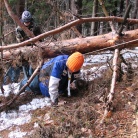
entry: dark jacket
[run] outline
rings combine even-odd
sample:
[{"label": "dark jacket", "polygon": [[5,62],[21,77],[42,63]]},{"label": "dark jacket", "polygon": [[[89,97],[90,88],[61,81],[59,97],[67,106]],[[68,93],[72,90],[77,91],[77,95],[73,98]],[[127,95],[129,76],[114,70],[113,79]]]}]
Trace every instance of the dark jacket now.
[{"label": "dark jacket", "polygon": [[[22,42],[29,39],[29,38],[25,33],[19,25],[16,29],[16,38],[18,42]],[[41,30],[40,27],[35,24],[33,19],[32,19],[29,26],[28,27],[29,30],[32,31],[35,36],[40,35],[41,34]],[[22,19],[21,22],[22,23],[23,23]]]}]

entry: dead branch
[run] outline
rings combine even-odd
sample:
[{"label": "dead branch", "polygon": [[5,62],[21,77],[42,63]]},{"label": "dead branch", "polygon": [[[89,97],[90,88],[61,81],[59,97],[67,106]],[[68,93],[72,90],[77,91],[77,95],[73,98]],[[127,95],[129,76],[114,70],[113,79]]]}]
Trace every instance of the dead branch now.
[{"label": "dead branch", "polygon": [[[119,66],[117,65],[121,63],[118,63],[119,59],[118,61],[120,55],[120,51],[117,47],[117,49],[115,49],[115,51],[113,59],[113,73],[112,78],[110,91],[107,97],[106,107],[104,113],[103,117],[101,121],[102,124],[104,120],[108,115],[110,112],[111,114],[111,110],[112,102],[115,90],[116,83],[117,77],[119,70]],[[125,23],[127,16],[130,10],[131,6],[128,6],[128,7],[125,14],[123,24]],[[119,35],[121,35],[123,30],[123,27],[121,27],[119,31]]]},{"label": "dead branch", "polygon": [[[58,33],[70,28],[73,26],[77,26],[76,25],[88,22],[92,22],[105,21],[110,21],[119,22],[123,22],[123,18],[119,17],[110,16],[108,17],[103,17],[87,18],[82,18],[80,19],[82,20],[78,19],[66,24],[66,25],[63,26],[50,31],[44,33],[39,35],[39,36],[36,37],[28,40],[19,44],[16,44],[12,45],[9,47],[4,46],[2,50],[0,47],[0,51],[3,50],[7,49],[16,48],[22,47],[32,43],[34,43],[38,41],[39,41],[39,40],[51,35],[58,34]],[[127,23],[136,24],[138,23],[138,19],[127,19]]]},{"label": "dead branch", "polygon": [[123,35],[122,34],[123,28],[124,30],[124,26],[126,23],[127,17],[130,11],[131,7],[131,5],[129,5],[126,10],[124,17],[124,19],[118,32],[119,36]]},{"label": "dead branch", "polygon": [[126,50],[126,52],[130,52],[136,54],[138,54],[138,51],[130,50]]},{"label": "dead branch", "polygon": [[117,65],[118,57],[119,53],[120,53],[118,49],[116,49],[114,54],[113,61],[113,72],[111,86],[109,95],[106,97],[108,98],[106,104],[106,108],[104,112],[103,119],[102,117],[101,123],[103,123],[104,119],[105,119],[109,112],[110,110],[111,112],[111,107],[113,96],[114,94],[116,81],[117,75],[118,66]]},{"label": "dead branch", "polygon": [[[111,88],[110,92],[108,96],[110,97],[106,98],[109,100],[106,101],[106,105],[103,117],[101,122],[102,124],[104,120],[107,116],[109,111],[110,111],[111,101],[113,97],[115,86],[117,76],[117,72],[118,68],[116,67],[117,63],[118,59],[117,61],[119,54],[119,49],[117,49],[119,48],[115,49],[115,53],[113,59],[113,73],[112,77]],[[102,0],[99,0],[99,2],[102,7],[103,11],[105,15],[105,16],[109,16],[109,15],[106,9]],[[114,26],[112,21],[109,21],[109,22],[112,32],[115,32]]]},{"label": "dead branch", "polygon": [[[56,7],[50,0],[49,4],[53,7],[54,7],[55,11],[59,13],[58,14],[62,17],[60,18],[64,19],[65,22],[66,18],[64,14],[57,8],[59,7]],[[70,30],[73,30],[78,37],[82,37],[82,34],[77,30],[75,26],[74,26],[70,28],[72,29]]]},{"label": "dead branch", "polygon": [[[100,4],[102,7],[102,9],[106,17],[109,17],[109,15],[105,7],[103,0],[98,0]],[[112,21],[109,21],[109,22],[112,32],[115,32],[115,29]]]}]

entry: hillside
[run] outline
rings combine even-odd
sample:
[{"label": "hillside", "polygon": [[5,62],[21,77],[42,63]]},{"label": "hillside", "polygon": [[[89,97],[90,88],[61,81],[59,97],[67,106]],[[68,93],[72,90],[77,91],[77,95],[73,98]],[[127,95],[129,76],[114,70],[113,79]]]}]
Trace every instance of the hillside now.
[{"label": "hillside", "polygon": [[[84,82],[84,87],[80,89],[78,93],[72,92],[72,97],[68,98],[68,97],[62,95],[59,100],[60,102],[58,107],[51,107],[48,99],[44,99],[41,95],[35,95],[30,92],[23,93],[11,106],[6,108],[1,112],[0,117],[1,126],[0,129],[0,137],[5,138],[20,138],[18,137],[28,138],[90,138],[137,138],[138,134],[137,130],[138,128],[138,85],[137,81],[138,77],[138,71],[137,56],[129,53],[126,57],[127,57],[126,62],[131,64],[131,71],[126,65],[122,65],[123,71],[123,76],[121,81],[116,83],[116,87],[115,92],[113,103],[113,108],[111,114],[108,114],[108,118],[105,119],[103,124],[100,124],[104,111],[105,107],[106,96],[108,95],[110,89],[111,75],[111,70],[109,65],[107,61],[110,57],[109,54],[102,54],[101,55],[87,56],[87,59],[85,60],[85,64],[82,70],[82,75],[87,83],[86,85]],[[13,93],[6,97],[0,96],[1,104],[8,100],[13,98]],[[6,123],[3,118],[6,118],[8,121],[13,118],[15,123],[12,122],[8,127],[4,129]],[[22,114],[17,114],[22,118],[24,113],[24,123],[20,123],[20,118],[18,118],[16,113],[22,112]],[[30,104],[30,111],[24,108],[29,108]],[[46,103],[40,106],[44,102]]]}]

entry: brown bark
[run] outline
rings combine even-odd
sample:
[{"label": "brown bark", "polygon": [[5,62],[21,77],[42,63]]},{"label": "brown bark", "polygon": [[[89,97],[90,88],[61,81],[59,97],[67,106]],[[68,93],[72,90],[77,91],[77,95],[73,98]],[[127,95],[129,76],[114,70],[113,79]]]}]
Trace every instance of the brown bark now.
[{"label": "brown bark", "polygon": [[[56,34],[72,27],[72,26],[76,26],[75,25],[84,23],[88,22],[92,22],[105,21],[105,22],[110,21],[118,22],[122,23],[123,22],[123,18],[119,17],[110,16],[108,17],[102,17],[88,18],[84,18],[78,19],[63,26],[55,29],[56,30],[52,30],[42,34],[36,37],[24,42],[25,43],[16,44],[12,45],[13,47],[11,48],[16,48],[27,45],[33,42],[35,42],[48,36]],[[133,24],[138,24],[138,19],[127,19],[127,22]],[[11,47],[7,47],[7,46],[3,49],[0,48],[0,51],[5,49],[9,49]]]},{"label": "brown bark", "polygon": [[[133,17],[135,20],[138,16],[138,0],[135,0],[135,5],[134,10]],[[134,25],[133,28],[134,29],[138,28],[138,25]]]},{"label": "brown bark", "polygon": [[[48,43],[41,43],[41,47],[43,50],[44,57],[53,57],[60,54],[70,54],[74,52],[75,51],[79,51],[83,53],[88,53],[96,50],[107,49],[114,49],[111,47],[115,45],[115,43],[120,43],[119,46],[122,50],[122,48],[135,47],[138,45],[138,28],[137,30],[127,31],[124,36],[118,37],[116,34],[115,36],[111,33],[110,33],[103,35],[96,36],[83,38],[77,38],[68,40],[53,42],[46,44]],[[22,46],[30,41],[34,40],[35,39],[39,39],[36,37],[27,41],[17,44],[13,45],[5,46],[0,47],[0,51],[18,48],[18,49],[9,52],[9,51],[4,52],[4,58],[10,58],[12,54],[15,55],[21,53],[22,55],[26,55],[31,52],[32,54],[32,50],[35,54],[35,51],[38,51],[38,47],[33,47],[35,48],[30,47],[20,48],[18,47]],[[128,42],[131,41],[133,42]],[[115,37],[112,37],[113,36]]]}]

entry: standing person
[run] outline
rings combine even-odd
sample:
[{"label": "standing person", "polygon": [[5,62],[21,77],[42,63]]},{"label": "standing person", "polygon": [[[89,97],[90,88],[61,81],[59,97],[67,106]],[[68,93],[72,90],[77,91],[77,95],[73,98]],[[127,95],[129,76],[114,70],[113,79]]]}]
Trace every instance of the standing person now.
[{"label": "standing person", "polygon": [[80,70],[84,62],[84,58],[82,54],[80,52],[76,52],[71,55],[61,55],[56,57],[45,63],[44,64],[41,69],[40,71],[39,80],[40,81],[39,85],[42,95],[47,96],[45,97],[50,97],[53,106],[54,105],[58,105],[58,98],[59,94],[64,93],[67,91],[68,91],[68,96],[71,96],[70,89],[70,84],[75,80],[78,78],[79,78]]},{"label": "standing person", "polygon": [[[21,21],[20,19],[21,23],[22,23],[31,31],[32,31],[35,36],[40,35],[41,34],[41,30],[39,26],[36,26],[35,22],[34,24],[34,19],[32,17],[31,13],[28,11],[24,11],[22,14]],[[20,26],[17,26],[16,31],[16,38],[19,43],[29,39],[27,35],[25,33]]]}]

